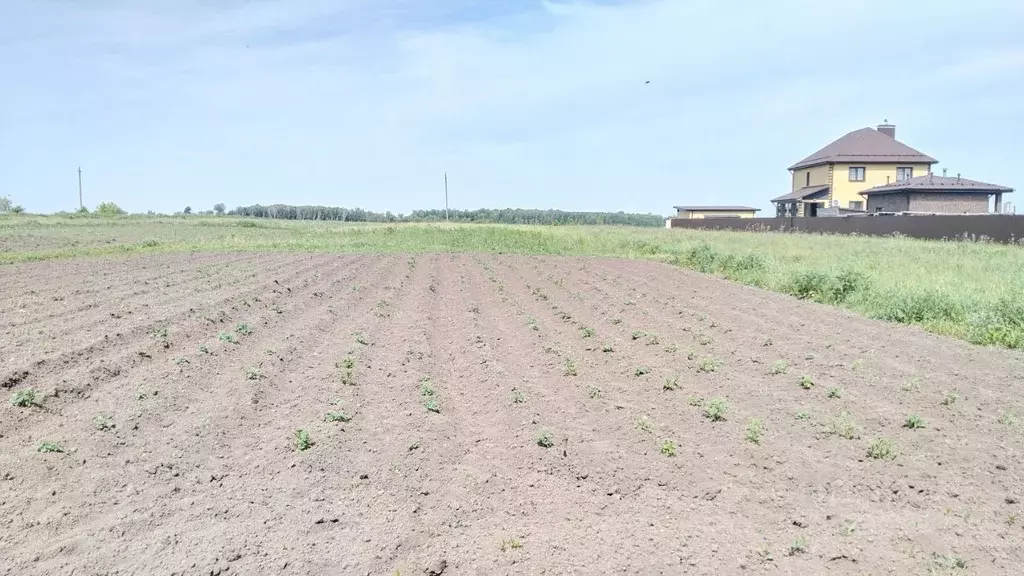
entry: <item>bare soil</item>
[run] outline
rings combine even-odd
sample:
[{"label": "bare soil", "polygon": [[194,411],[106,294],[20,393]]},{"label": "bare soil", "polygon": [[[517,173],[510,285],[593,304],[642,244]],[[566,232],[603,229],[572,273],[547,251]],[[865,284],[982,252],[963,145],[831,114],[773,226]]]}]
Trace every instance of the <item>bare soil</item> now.
[{"label": "bare soil", "polygon": [[[1020,352],[986,349],[655,263],[601,259],[458,255],[177,255],[56,261],[0,268],[0,574],[736,574],[1013,574],[1024,564],[1024,437],[1021,426],[1024,365]],[[15,407],[6,398],[29,387],[37,390],[36,406]],[[723,421],[712,421],[704,412],[715,397],[728,403]],[[891,441],[891,454],[872,459],[868,449],[878,438]],[[298,450],[297,429],[308,431],[312,446]],[[752,418],[762,423],[761,438],[747,438]],[[920,414],[924,428],[904,427],[910,414]],[[42,442],[57,444],[64,452],[39,452]],[[328,412],[344,413],[348,421],[324,421]],[[550,448],[537,444],[541,431],[550,432]]]}]

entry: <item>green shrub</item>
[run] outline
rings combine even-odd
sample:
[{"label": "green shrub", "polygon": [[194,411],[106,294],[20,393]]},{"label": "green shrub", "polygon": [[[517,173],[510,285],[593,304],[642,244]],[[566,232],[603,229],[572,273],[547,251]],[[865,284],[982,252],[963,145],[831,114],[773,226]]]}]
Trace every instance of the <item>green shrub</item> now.
[{"label": "green shrub", "polygon": [[121,209],[118,205],[112,202],[103,202],[97,206],[96,211],[95,209],[96,214],[103,216],[116,216],[125,214],[125,211]]}]

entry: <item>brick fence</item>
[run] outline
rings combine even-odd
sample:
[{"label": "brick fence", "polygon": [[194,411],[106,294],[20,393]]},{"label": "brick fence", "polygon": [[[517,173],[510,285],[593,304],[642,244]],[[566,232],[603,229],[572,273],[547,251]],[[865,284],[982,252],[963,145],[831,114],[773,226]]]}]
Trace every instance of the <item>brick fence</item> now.
[{"label": "brick fence", "polygon": [[874,236],[899,235],[927,239],[987,239],[1002,243],[1024,243],[1024,215],[880,215],[876,216],[818,217],[731,219],[669,219],[668,228],[755,231],[780,231],[834,234],[856,234]]}]

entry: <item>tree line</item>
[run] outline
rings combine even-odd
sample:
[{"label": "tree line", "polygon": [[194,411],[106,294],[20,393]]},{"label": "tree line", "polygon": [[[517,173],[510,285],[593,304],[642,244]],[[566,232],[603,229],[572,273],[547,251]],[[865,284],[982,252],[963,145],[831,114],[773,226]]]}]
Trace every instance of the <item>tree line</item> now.
[{"label": "tree line", "polygon": [[[618,212],[576,212],[556,210],[506,208],[502,209],[448,210],[448,220],[455,222],[554,225],[622,225],[652,227],[664,226],[664,219],[661,215]],[[355,208],[320,206],[298,206],[275,204],[267,206],[258,205],[237,207],[227,214],[248,217],[293,220],[313,220],[359,222],[430,222],[445,221],[446,210],[415,210],[407,215],[388,212],[376,212]]]}]

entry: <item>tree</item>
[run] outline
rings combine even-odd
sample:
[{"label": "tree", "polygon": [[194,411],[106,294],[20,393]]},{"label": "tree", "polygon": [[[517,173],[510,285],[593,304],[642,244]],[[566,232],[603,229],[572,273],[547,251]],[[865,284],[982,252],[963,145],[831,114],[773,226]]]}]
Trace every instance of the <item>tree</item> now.
[{"label": "tree", "polygon": [[0,197],[0,213],[5,213],[11,210],[11,202],[9,198],[4,197]]},{"label": "tree", "polygon": [[116,203],[110,202],[103,202],[97,206],[96,213],[103,216],[114,216],[121,215],[125,213]]},{"label": "tree", "polygon": [[183,212],[185,215],[189,215],[192,213],[192,209],[190,206],[186,206],[183,211]]},{"label": "tree", "polygon": [[214,205],[213,209],[218,216],[223,216],[226,210],[226,207],[224,203],[218,203]]},{"label": "tree", "polygon": [[20,214],[24,212],[24,208],[20,205],[16,205],[11,208],[11,212],[15,214]]}]

